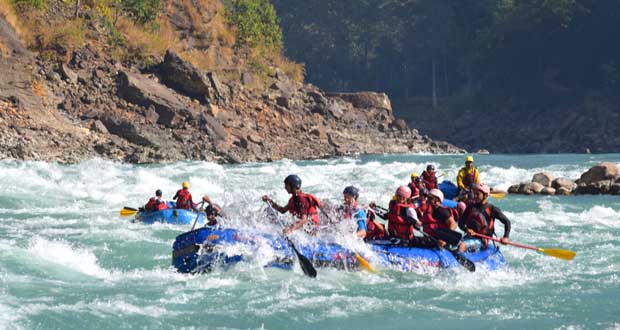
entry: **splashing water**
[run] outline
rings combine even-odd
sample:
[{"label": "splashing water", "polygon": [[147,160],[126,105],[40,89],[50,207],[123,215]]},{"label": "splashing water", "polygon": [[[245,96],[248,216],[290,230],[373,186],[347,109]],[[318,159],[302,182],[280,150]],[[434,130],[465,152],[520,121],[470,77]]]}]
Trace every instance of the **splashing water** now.
[{"label": "splashing water", "polygon": [[[297,267],[291,272],[263,267],[274,255],[265,243],[250,251],[244,246],[230,246],[231,252],[242,252],[250,256],[247,261],[203,275],[178,274],[170,265],[171,245],[176,236],[188,230],[189,226],[163,224],[145,225],[120,218],[117,211],[124,206],[141,207],[156,189],[163,189],[165,198],[171,198],[184,180],[189,180],[195,200],[205,193],[224,208],[228,218],[223,224],[246,231],[277,232],[279,227],[266,220],[260,196],[268,194],[281,205],[288,199],[281,180],[292,172],[301,176],[304,190],[338,205],[343,187],[353,184],[361,188],[360,203],[372,201],[384,206],[397,186],[407,182],[410,172],[421,172],[429,162],[453,181],[465,157],[450,155],[412,155],[408,156],[372,156],[311,161],[223,165],[199,162],[138,166],[95,160],[69,166],[38,162],[0,161],[0,329],[125,329],[134,328],[183,329],[345,329],[478,328],[527,329],[620,329],[618,298],[620,292],[620,201],[617,196],[537,197],[511,195],[495,202],[513,222],[512,239],[516,242],[543,247],[555,247],[577,251],[576,259],[568,262],[514,247],[501,248],[511,268],[492,272],[480,268],[474,274],[460,269],[405,273],[385,268],[376,274],[320,269],[317,280],[308,279]],[[531,179],[533,174],[542,170],[574,179],[593,165],[602,160],[620,163],[620,154],[596,155],[475,156],[483,181],[500,188]],[[344,245],[370,255],[368,248],[343,232],[336,238]],[[294,238],[304,241],[303,234]]]}]

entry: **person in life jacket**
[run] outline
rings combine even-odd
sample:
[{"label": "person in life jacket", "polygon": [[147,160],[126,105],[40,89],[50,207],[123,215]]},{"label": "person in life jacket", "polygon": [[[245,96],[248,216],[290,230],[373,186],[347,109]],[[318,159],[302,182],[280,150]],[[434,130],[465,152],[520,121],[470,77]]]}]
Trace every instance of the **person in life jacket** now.
[{"label": "person in life jacket", "polygon": [[436,174],[435,170],[435,166],[431,164],[429,164],[426,169],[422,174],[421,177],[424,183],[426,189],[437,189],[438,187]]},{"label": "person in life jacket", "polygon": [[412,241],[414,237],[413,233],[414,227],[421,228],[421,223],[418,219],[418,216],[413,205],[410,200],[411,196],[411,190],[406,186],[400,186],[396,191],[396,200],[390,202],[388,210],[388,232],[391,237]]},{"label": "person in life jacket", "polygon": [[408,186],[412,193],[412,200],[415,196],[419,196],[420,194],[420,189],[418,186],[418,182],[422,181],[421,180],[418,174],[414,172],[415,173],[411,173],[411,182],[409,182]]},{"label": "person in life jacket", "polygon": [[[492,236],[495,234],[494,228],[495,220],[499,220],[504,226],[504,235],[500,240],[502,244],[506,244],[510,242],[509,237],[511,226],[510,220],[504,215],[500,209],[488,202],[488,197],[490,193],[490,188],[484,183],[471,185],[474,196],[472,203],[468,205],[463,215],[459,220],[459,226],[469,237],[476,237],[472,234],[477,233]],[[484,248],[488,247],[488,240],[477,237],[481,241]]]},{"label": "person in life jacket", "polygon": [[182,189],[178,190],[172,199],[176,200],[176,209],[182,209],[198,211],[197,209],[197,205],[193,202],[191,193],[189,191],[189,182],[185,181],[182,184]]},{"label": "person in life jacket", "polygon": [[469,191],[472,185],[480,183],[479,177],[479,173],[478,169],[474,165],[474,160],[472,155],[468,155],[465,162],[465,166],[460,169],[457,176],[457,183],[460,193],[464,191]]},{"label": "person in life jacket", "polygon": [[[444,199],[443,193],[438,189],[431,189],[427,198],[427,203],[428,207],[422,218],[423,231],[437,240],[438,247],[442,248],[447,245],[445,236],[446,231],[450,231],[454,232],[458,226],[454,216],[459,212],[455,209],[446,208],[441,205]],[[461,241],[458,245],[459,251],[464,252],[467,246]],[[455,232],[459,237],[461,236]]]},{"label": "person in life jacket", "polygon": [[356,235],[361,238],[365,238],[367,234],[367,216],[366,211],[362,208],[358,207],[357,200],[359,196],[359,191],[356,187],[352,186],[347,186],[343,192],[343,206],[342,210],[344,214],[344,219],[352,219],[357,223]]},{"label": "person in life jacket", "polygon": [[262,196],[262,200],[269,203],[274,209],[283,214],[289,212],[299,220],[289,226],[285,227],[281,232],[286,235],[300,228],[304,227],[309,219],[313,226],[305,226],[306,230],[312,234],[316,233],[320,225],[320,222],[318,214],[318,208],[320,208],[320,201],[314,195],[301,192],[301,179],[296,175],[293,174],[286,177],[284,181],[286,191],[292,195],[286,206],[281,206],[277,204],[267,195]]},{"label": "person in life jacket", "polygon": [[144,210],[148,213],[156,211],[159,211],[167,209],[167,206],[166,202],[162,199],[162,191],[158,189],[157,191],[156,189],[155,197],[151,197],[147,203],[144,207]]}]

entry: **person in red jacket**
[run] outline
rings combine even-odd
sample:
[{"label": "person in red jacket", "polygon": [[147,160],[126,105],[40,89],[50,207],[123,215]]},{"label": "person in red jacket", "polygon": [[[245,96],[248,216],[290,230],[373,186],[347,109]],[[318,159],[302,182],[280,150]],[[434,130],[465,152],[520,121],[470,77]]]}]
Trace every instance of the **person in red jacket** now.
[{"label": "person in red jacket", "polygon": [[[274,209],[283,214],[289,212],[299,220],[289,226],[285,227],[282,231],[283,235],[287,235],[294,231],[303,227],[309,234],[316,234],[320,225],[320,222],[318,214],[318,208],[320,208],[320,202],[314,195],[301,192],[301,179],[296,175],[293,174],[286,177],[284,181],[286,191],[292,195],[286,206],[281,206],[277,204],[267,195],[262,196],[262,200],[270,204]],[[306,225],[310,219],[310,225]]]},{"label": "person in red jacket", "polygon": [[166,203],[162,198],[162,191],[158,189],[157,191],[156,189],[155,197],[151,197],[147,203],[144,207],[144,209],[147,213],[164,210],[168,208]]},{"label": "person in red jacket", "polygon": [[426,169],[427,170],[422,173],[421,177],[424,183],[425,187],[429,190],[438,188],[437,179],[435,170],[435,166],[431,164],[429,164]]},{"label": "person in red jacket", "polygon": [[197,204],[193,202],[191,193],[189,191],[189,184],[186,180],[182,184],[182,189],[178,190],[173,198],[176,202],[176,209],[180,209],[193,210],[198,211],[196,208]]},{"label": "person in red jacket", "polygon": [[[447,245],[445,240],[450,240],[445,235],[446,232],[454,232],[458,226],[455,218],[454,217],[459,212],[455,209],[453,213],[450,209],[441,206],[445,195],[438,189],[431,189],[427,198],[427,203],[428,207],[422,218],[423,230],[426,233],[437,240],[437,245],[442,248]],[[458,244],[458,248],[460,252],[464,252],[466,248],[466,244],[461,241]]]}]

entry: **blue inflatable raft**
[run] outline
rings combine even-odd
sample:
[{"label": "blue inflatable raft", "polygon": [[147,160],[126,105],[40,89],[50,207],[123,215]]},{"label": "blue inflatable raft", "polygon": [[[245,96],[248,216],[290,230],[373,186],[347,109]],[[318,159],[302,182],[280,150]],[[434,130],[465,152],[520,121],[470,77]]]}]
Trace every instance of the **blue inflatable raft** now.
[{"label": "blue inflatable raft", "polygon": [[141,211],[137,212],[134,221],[151,224],[155,222],[160,222],[174,224],[193,224],[198,217],[197,224],[203,224],[205,220],[204,213],[197,213],[191,210],[179,209],[175,209],[175,202],[167,202],[168,208],[164,210],[152,212]]},{"label": "blue inflatable raft", "polygon": [[[231,229],[218,229],[210,227],[205,227],[177,236],[173,244],[172,264],[180,273],[196,273],[209,271],[218,266],[225,266],[240,262],[245,256],[241,253],[226,253],[226,247],[238,244],[255,248],[260,244],[266,244],[275,251],[276,256],[266,266],[291,269],[297,258],[287,242],[280,236],[272,236],[263,234],[255,235],[250,235]],[[368,243],[376,254],[382,266],[398,269],[404,271],[413,271],[429,267],[449,268],[454,267],[461,267],[449,250],[429,249],[394,245],[389,241],[372,241]],[[319,241],[309,246],[297,246],[298,250],[305,256],[317,267],[334,267],[338,269],[355,270],[361,268],[354,252],[337,244]],[[475,263],[477,267],[483,267],[493,270],[506,266],[505,259],[497,247],[491,245],[488,249],[482,251],[462,253],[464,257]]]}]

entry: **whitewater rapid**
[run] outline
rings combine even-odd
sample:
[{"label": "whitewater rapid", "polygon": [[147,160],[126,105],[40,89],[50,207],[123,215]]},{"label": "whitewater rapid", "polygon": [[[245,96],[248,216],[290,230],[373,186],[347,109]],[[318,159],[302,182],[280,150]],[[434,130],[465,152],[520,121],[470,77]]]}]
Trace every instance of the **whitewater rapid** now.
[{"label": "whitewater rapid", "polygon": [[[200,162],[140,166],[93,160],[71,166],[40,162],[0,161],[0,329],[124,329],[135,328],[190,329],[313,329],[317,328],[364,329],[378,328],[399,329],[439,327],[450,329],[477,328],[526,329],[620,329],[620,307],[616,304],[620,291],[620,202],[616,196],[543,197],[511,195],[495,202],[513,222],[512,240],[541,247],[557,247],[577,251],[577,257],[570,263],[521,249],[508,247],[501,249],[511,268],[491,273],[482,269],[472,274],[459,269],[409,273],[386,269],[376,274],[320,269],[317,280],[308,280],[298,268],[291,272],[263,267],[273,252],[266,248],[248,252],[253,258],[229,269],[216,269],[213,273],[201,275],[180,275],[170,266],[172,241],[189,226],[133,223],[117,214],[123,206],[141,207],[158,188],[170,199],[183,181],[189,181],[195,198],[206,194],[223,207],[229,218],[225,225],[244,230],[274,231],[278,229],[265,221],[260,196],[267,194],[283,205],[288,198],[281,180],[292,172],[303,178],[303,190],[339,204],[343,187],[353,184],[361,188],[360,202],[386,204],[395,187],[407,182],[411,172],[420,172],[430,163],[452,181],[465,158],[460,155],[415,155],[407,156],[372,156],[310,161],[286,161],[238,165],[222,165]],[[574,179],[601,160],[620,163],[620,154],[598,155],[475,156],[482,181],[505,190],[509,185],[530,180],[533,174],[542,170]]]}]

